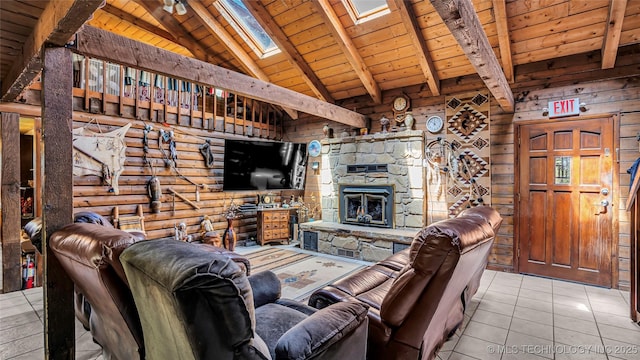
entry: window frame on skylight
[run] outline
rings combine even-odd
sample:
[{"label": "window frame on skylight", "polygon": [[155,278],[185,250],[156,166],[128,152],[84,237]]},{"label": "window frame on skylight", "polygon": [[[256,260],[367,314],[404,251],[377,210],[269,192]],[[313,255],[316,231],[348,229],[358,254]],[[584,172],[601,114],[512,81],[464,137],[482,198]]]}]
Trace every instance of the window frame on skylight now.
[{"label": "window frame on skylight", "polygon": [[353,21],[357,25],[369,21],[382,16],[389,14],[391,11],[388,4],[388,0],[384,1],[386,5],[378,7],[368,11],[361,13],[357,9],[357,8],[353,2],[355,0],[341,0],[346,9]]},{"label": "window frame on skylight", "polygon": [[281,51],[270,36],[266,32],[258,22],[257,24],[264,33],[264,36],[268,37],[273,43],[273,47],[265,49],[258,39],[258,37],[249,26],[245,24],[242,20],[238,18],[239,15],[233,10],[232,5],[228,4],[228,0],[216,0],[214,5],[220,13],[256,54],[260,58],[265,58],[281,52]]}]

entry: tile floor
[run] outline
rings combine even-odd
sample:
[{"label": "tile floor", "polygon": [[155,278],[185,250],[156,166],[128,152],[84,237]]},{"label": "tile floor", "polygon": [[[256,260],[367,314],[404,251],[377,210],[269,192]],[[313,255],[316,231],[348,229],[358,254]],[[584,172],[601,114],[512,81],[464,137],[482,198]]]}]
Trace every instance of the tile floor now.
[{"label": "tile floor", "polygon": [[520,359],[542,360],[547,359],[578,359],[582,360],[599,359],[640,359],[640,326],[629,319],[629,292],[583,285],[569,282],[524,275],[491,271],[487,270],[483,275],[480,288],[467,309],[463,326],[443,347],[437,357],[442,360],[497,359],[505,360]]},{"label": "tile floor", "polygon": [[[487,270],[483,276],[480,289],[469,305],[465,315],[465,323],[443,347],[437,357],[443,360],[490,359],[514,360],[575,359],[640,359],[640,327],[628,318],[628,292],[601,288],[530,276],[498,272]],[[43,359],[43,304],[41,287],[28,290],[0,295],[0,360]],[[76,359],[102,359],[100,347],[93,343],[90,335],[76,320]]]}]

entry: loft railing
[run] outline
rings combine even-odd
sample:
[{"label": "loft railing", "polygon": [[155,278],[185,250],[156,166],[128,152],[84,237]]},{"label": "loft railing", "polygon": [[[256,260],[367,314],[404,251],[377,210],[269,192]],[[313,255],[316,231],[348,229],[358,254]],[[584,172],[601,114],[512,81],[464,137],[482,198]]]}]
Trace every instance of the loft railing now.
[{"label": "loft railing", "polygon": [[[282,137],[282,125],[284,112],[271,104],[235,94],[220,88],[203,84],[193,83],[96,59],[88,58],[78,54],[73,54],[73,77],[74,97],[84,99],[81,106],[84,111],[107,114],[116,112],[114,115],[161,122],[172,121],[176,123],[184,124],[187,117],[189,126],[209,130],[273,139]],[[40,88],[40,83],[35,83],[30,88],[35,89]],[[117,111],[109,110],[115,106]]]}]

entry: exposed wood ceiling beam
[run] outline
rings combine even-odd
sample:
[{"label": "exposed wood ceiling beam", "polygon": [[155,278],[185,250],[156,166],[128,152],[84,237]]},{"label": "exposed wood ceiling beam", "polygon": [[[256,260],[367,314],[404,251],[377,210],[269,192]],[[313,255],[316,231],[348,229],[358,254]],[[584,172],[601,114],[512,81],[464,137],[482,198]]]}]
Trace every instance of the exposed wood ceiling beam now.
[{"label": "exposed wood ceiling beam", "polygon": [[218,60],[209,54],[205,47],[196,40],[192,35],[188,33],[172,15],[163,10],[161,3],[159,1],[151,0],[133,0],[138,4],[142,6],[150,15],[171,33],[175,36],[177,44],[189,50],[197,59],[208,62],[217,63]]},{"label": "exposed wood ceiling beam", "polygon": [[515,107],[513,93],[491,46],[473,6],[471,0],[429,0],[432,4],[459,44],[489,90],[496,99],[502,109],[506,112],[514,112]]},{"label": "exposed wood ceiling beam", "polygon": [[339,46],[369,94],[375,104],[382,104],[382,97],[380,88],[369,69],[367,67],[350,37],[344,28],[328,0],[317,0],[312,2],[319,11],[320,14],[323,18],[325,23],[329,28]]},{"label": "exposed wood ceiling beam", "polygon": [[131,24],[139,28],[172,42],[178,43],[178,39],[171,33],[160,28],[139,18],[132,15],[116,7],[107,3],[101,10]]},{"label": "exposed wood ceiling beam", "polygon": [[496,24],[502,67],[506,78],[509,83],[514,83],[514,70],[513,66],[509,31],[507,21],[506,4],[506,0],[493,0],[493,11]]},{"label": "exposed wood ceiling beam", "polygon": [[[203,4],[198,0],[187,0],[189,7],[207,30],[213,36],[240,62],[245,70],[248,74],[266,82],[270,82],[269,78],[252,58],[223,26],[211,16],[211,14]],[[293,119],[297,119],[298,115],[296,111],[291,109],[284,109]]]},{"label": "exposed wood ceiling beam", "polygon": [[275,22],[267,10],[259,1],[243,0],[248,9],[280,49],[289,62],[296,68],[297,68],[305,82],[319,99],[333,103],[334,99],[321,81],[300,54],[280,27]]},{"label": "exposed wood ceiling beam", "polygon": [[425,40],[418,23],[417,18],[410,2],[403,0],[395,0],[395,3],[400,12],[404,24],[408,34],[411,39],[413,46],[417,49],[416,54],[427,84],[431,92],[435,96],[440,96],[440,80],[438,76]]},{"label": "exposed wood ceiling beam", "polygon": [[137,68],[194,82],[218,87],[240,95],[249,97],[286,108],[290,108],[323,118],[359,128],[366,126],[366,117],[358,113],[273,84],[202,61],[182,56],[178,54],[133,40],[90,26],[85,26],[78,34],[77,50],[83,55]]},{"label": "exposed wood ceiling beam", "polygon": [[603,40],[602,53],[602,69],[614,68],[616,59],[625,12],[627,5],[627,0],[610,0],[609,11],[609,16],[606,25],[605,35]]},{"label": "exposed wood ceiling beam", "polygon": [[102,4],[102,0],[68,0],[66,1],[50,1],[39,18],[33,30],[23,45],[20,53],[17,57],[8,73],[2,81],[2,101],[14,101],[42,70],[41,49],[46,42],[59,46],[64,46],[78,30]]}]

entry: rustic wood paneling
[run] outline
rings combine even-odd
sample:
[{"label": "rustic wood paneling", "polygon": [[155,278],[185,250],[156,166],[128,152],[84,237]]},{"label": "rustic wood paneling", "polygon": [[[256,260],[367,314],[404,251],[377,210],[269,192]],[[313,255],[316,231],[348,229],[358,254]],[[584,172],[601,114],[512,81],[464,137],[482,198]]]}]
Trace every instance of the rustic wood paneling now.
[{"label": "rustic wood paneling", "polygon": [[22,286],[22,272],[20,238],[21,217],[20,206],[20,142],[15,140],[19,138],[19,114],[2,112],[1,116],[0,131],[1,137],[0,148],[2,169],[0,173],[2,177],[1,182],[1,213],[0,224],[2,224],[1,234],[2,274],[2,283],[0,287],[4,293],[20,290]]}]

